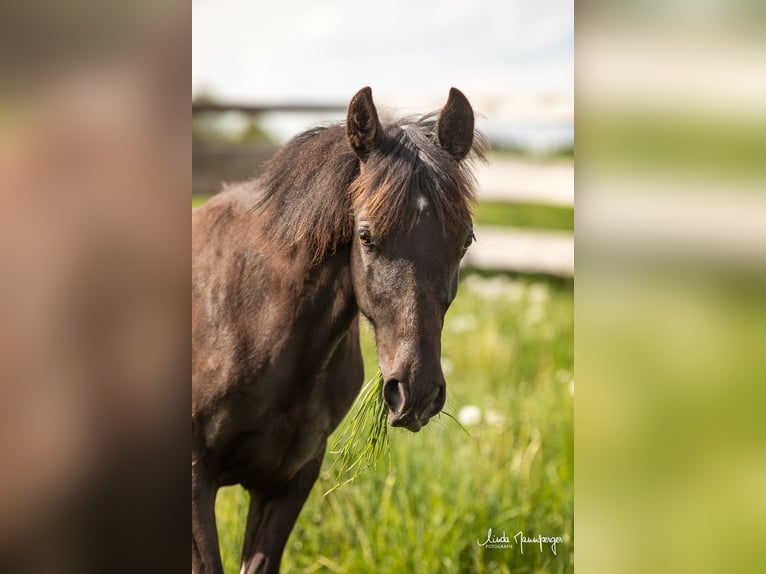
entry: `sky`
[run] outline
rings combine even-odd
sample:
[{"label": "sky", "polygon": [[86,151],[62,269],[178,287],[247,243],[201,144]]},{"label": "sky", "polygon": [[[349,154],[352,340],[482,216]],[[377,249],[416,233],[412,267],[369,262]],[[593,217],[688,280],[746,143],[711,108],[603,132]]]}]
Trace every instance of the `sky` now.
[{"label": "sky", "polygon": [[491,116],[497,121],[488,127],[503,131],[502,121],[519,120],[518,105],[510,113],[502,107],[508,102],[550,96],[572,103],[574,74],[574,20],[572,0],[398,0],[367,2],[360,0],[282,0],[278,2],[258,2],[254,0],[193,0],[193,40],[192,95],[204,94],[222,101],[249,102],[307,102],[345,104],[360,87],[371,85],[375,100],[402,113],[436,109],[445,102],[449,87],[456,86],[467,95],[480,115]]}]

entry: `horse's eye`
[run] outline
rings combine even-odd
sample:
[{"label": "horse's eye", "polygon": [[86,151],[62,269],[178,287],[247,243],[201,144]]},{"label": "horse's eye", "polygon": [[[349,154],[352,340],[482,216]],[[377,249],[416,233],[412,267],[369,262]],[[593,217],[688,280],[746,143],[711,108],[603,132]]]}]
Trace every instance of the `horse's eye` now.
[{"label": "horse's eye", "polygon": [[474,231],[472,229],[470,233],[467,237],[463,246],[463,252],[465,252],[471,245],[475,239]]},{"label": "horse's eye", "polygon": [[359,231],[359,238],[361,243],[366,247],[373,247],[374,243],[372,235],[369,229],[364,228]]}]

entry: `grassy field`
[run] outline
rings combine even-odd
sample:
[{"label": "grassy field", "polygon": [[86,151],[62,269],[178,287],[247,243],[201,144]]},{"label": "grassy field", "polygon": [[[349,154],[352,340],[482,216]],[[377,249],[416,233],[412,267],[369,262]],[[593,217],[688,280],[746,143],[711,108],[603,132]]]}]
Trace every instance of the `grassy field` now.
[{"label": "grassy field", "polygon": [[483,201],[478,204],[474,218],[474,222],[478,225],[509,226],[524,228],[535,228],[551,230],[568,231],[574,231],[574,208],[568,207],[533,204],[520,204],[495,201]]},{"label": "grassy field", "polygon": [[[573,292],[571,283],[473,274],[463,277],[459,294],[447,316],[443,337],[443,365],[448,384],[447,411],[457,416],[460,411],[470,437],[445,415],[433,421],[418,434],[391,428],[392,467],[367,474],[324,497],[336,480],[327,470],[333,459],[328,453],[323,471],[308,500],[287,545],[282,565],[284,572],[333,572],[364,573],[439,572],[561,573],[573,571]],[[237,572],[248,497],[240,488],[230,488],[220,491],[216,506],[226,573]],[[377,366],[371,332],[366,327],[363,337],[367,377],[372,376]],[[554,555],[549,544],[524,543],[523,550],[513,536],[520,532],[530,538],[535,536],[562,537]],[[489,527],[497,537],[504,532],[510,539],[511,548],[488,549],[477,544],[486,540]]]}]

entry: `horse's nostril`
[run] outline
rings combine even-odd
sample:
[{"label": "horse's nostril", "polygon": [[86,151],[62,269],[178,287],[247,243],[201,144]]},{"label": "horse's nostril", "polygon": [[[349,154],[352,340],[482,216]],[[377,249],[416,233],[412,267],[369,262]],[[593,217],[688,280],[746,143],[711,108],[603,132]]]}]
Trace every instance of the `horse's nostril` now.
[{"label": "horse's nostril", "polygon": [[406,391],[404,383],[401,382],[396,379],[388,379],[384,384],[383,391],[383,395],[386,402],[390,409],[394,413],[399,413],[403,410],[406,399]]},{"label": "horse's nostril", "polygon": [[446,401],[446,385],[441,385],[438,389],[436,395],[434,399],[431,403],[430,408],[426,415],[429,418],[439,413],[442,409]]}]

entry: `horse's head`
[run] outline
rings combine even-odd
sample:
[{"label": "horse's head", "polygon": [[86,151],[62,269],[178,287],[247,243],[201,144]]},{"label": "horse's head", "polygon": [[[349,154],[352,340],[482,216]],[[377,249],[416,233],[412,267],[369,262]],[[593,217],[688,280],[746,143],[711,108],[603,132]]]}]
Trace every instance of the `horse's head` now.
[{"label": "horse's head", "polygon": [[446,104],[439,114],[383,127],[379,121],[369,88],[364,88],[351,100],[346,125],[348,143],[360,159],[360,173],[351,188],[354,217],[354,238],[351,257],[354,288],[359,307],[374,327],[380,367],[384,376],[383,396],[390,409],[389,424],[417,431],[443,408],[447,388],[441,366],[441,332],[445,313],[457,293],[459,264],[473,237],[471,214],[474,193],[471,174],[463,163],[474,142],[474,117],[470,104],[461,92],[453,88]]}]

